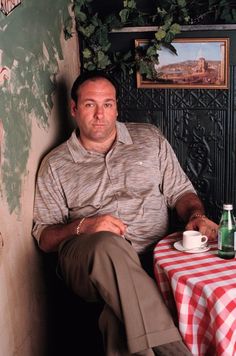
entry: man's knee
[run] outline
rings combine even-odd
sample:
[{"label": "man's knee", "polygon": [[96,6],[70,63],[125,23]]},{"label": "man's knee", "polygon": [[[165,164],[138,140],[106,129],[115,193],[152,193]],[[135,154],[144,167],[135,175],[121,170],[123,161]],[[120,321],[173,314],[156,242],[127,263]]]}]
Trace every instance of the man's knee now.
[{"label": "man's knee", "polygon": [[120,236],[108,231],[102,231],[89,235],[85,234],[81,234],[80,236],[73,237],[66,242],[61,246],[59,251],[59,255],[62,259],[65,258],[74,260],[81,260],[82,257],[83,261],[86,257],[92,256],[95,254],[109,254],[113,252],[117,252],[117,250],[121,250],[132,249],[128,242]]},{"label": "man's knee", "polygon": [[99,255],[112,257],[113,256],[117,258],[119,255],[119,259],[122,260],[122,258],[126,258],[126,257],[134,259],[138,261],[140,261],[136,252],[129,242],[120,236],[110,232],[106,231],[103,232],[99,232],[91,236],[91,245],[90,252],[92,251],[95,255]]},{"label": "man's knee", "polygon": [[116,248],[122,248],[125,241],[122,237],[111,232],[107,231],[101,231],[91,235],[90,240],[92,247],[97,251],[99,251],[106,252]]}]

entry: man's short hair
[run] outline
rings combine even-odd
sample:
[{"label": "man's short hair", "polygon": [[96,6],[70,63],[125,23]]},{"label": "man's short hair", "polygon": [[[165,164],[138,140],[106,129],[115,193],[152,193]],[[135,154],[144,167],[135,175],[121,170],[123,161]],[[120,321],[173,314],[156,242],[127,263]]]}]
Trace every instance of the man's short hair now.
[{"label": "man's short hair", "polygon": [[118,85],[116,81],[107,74],[101,71],[89,71],[81,74],[80,74],[74,82],[71,91],[71,99],[76,103],[77,103],[78,97],[78,91],[80,87],[85,81],[90,80],[94,80],[102,78],[107,80],[114,86],[116,93],[116,97],[118,97]]}]

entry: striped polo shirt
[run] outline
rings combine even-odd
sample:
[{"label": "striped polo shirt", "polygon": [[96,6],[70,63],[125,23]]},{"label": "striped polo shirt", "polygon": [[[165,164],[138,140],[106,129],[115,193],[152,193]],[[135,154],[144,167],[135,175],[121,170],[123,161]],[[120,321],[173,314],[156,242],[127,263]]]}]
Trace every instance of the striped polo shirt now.
[{"label": "striped polo shirt", "polygon": [[174,208],[177,200],[184,194],[188,192],[196,192],[180,165],[173,150],[158,128],[150,124],[138,123],[125,123],[117,122],[117,138],[111,149],[105,154],[86,150],[79,141],[75,130],[68,140],[53,150],[44,158],[38,174],[35,199],[33,235],[39,241],[42,230],[49,225],[61,223],[67,223],[77,218],[88,217],[106,214],[110,214],[120,219],[127,225],[126,238],[131,241],[133,246],[138,253],[143,251],[156,241],[160,240],[167,233],[168,223],[168,208]]}]

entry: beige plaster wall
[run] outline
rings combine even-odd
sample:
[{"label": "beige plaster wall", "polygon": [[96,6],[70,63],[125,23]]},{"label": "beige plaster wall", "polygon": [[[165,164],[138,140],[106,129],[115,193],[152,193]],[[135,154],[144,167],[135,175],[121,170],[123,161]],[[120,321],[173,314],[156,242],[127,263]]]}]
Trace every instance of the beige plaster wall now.
[{"label": "beige plaster wall", "polygon": [[[34,194],[35,177],[39,162],[42,157],[56,142],[61,123],[58,119],[58,99],[55,95],[53,99],[54,105],[52,110],[49,114],[48,126],[39,125],[30,112],[32,122],[31,131],[30,147],[26,170],[21,182],[20,208],[15,211],[10,211],[4,186],[0,179],[0,356],[45,356],[46,311],[44,283],[42,273],[40,256],[31,235],[33,202]],[[64,83],[66,89],[69,89],[74,79],[79,74],[78,40],[75,34],[69,41],[65,41],[61,34],[63,58],[58,60],[59,68],[55,81]],[[0,135],[2,144],[0,148],[1,159],[0,172],[2,177],[3,164],[5,160],[4,155],[4,132],[3,125],[0,125]]]}]

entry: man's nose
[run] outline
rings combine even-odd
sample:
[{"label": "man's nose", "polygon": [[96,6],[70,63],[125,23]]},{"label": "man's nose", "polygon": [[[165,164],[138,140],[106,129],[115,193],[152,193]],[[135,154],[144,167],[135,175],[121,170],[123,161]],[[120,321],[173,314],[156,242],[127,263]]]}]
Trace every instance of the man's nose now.
[{"label": "man's nose", "polygon": [[99,118],[103,116],[104,112],[104,110],[103,106],[97,105],[96,107],[95,116]]}]

